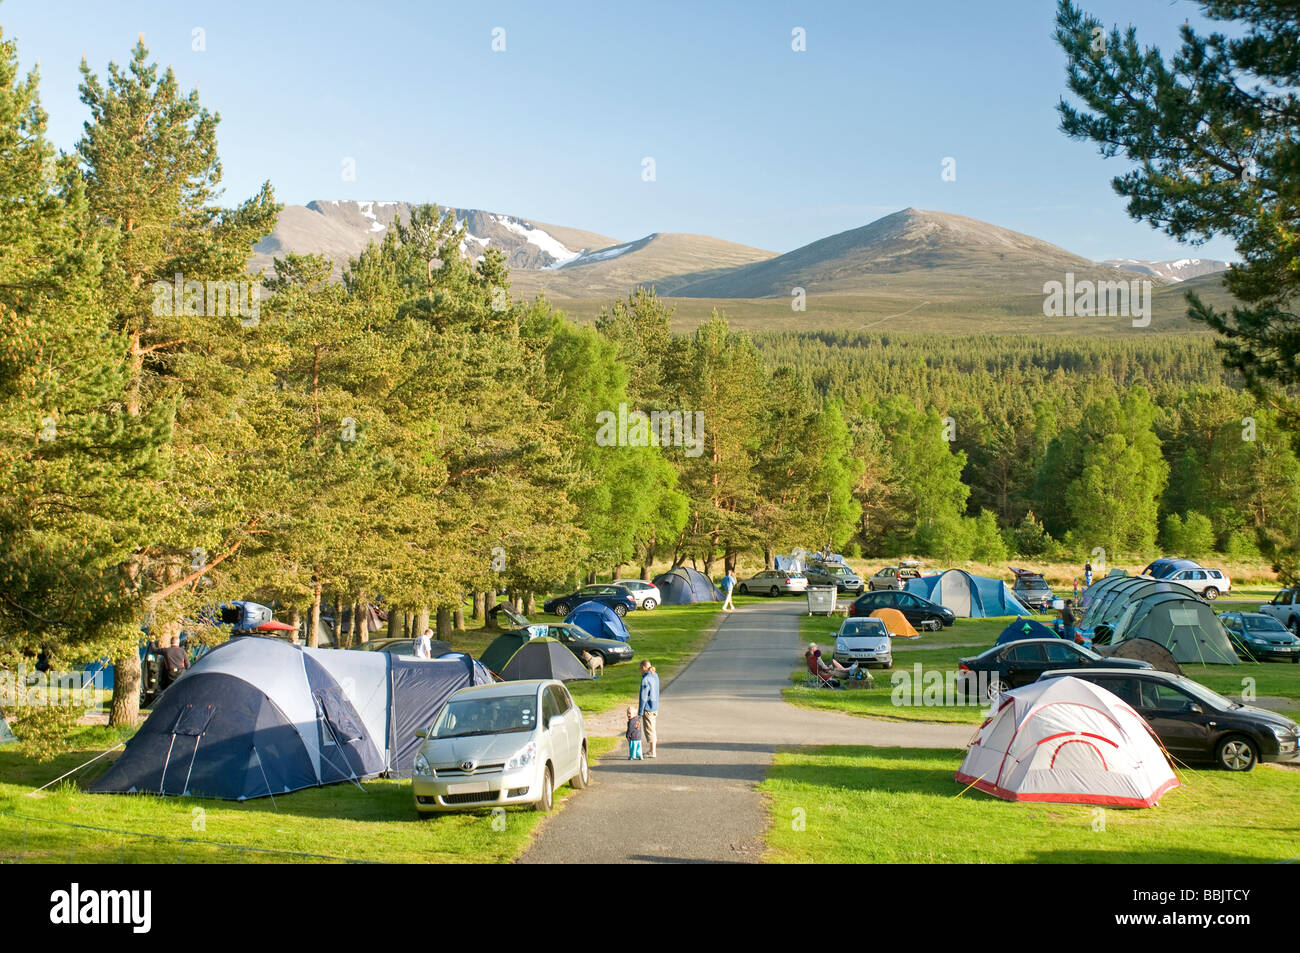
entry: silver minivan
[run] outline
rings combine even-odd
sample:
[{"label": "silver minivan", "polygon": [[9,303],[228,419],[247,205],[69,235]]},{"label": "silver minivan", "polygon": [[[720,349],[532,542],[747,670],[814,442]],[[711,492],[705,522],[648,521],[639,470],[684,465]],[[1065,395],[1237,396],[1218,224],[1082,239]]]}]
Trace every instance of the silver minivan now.
[{"label": "silver minivan", "polygon": [[525,804],[547,813],[553,808],[555,787],[567,782],[575,789],[585,788],[589,779],[587,735],[582,713],[560,680],[536,679],[462,688],[451,696],[440,711],[431,728],[415,733],[425,739],[415,759],[412,781],[414,804],[420,814]]}]

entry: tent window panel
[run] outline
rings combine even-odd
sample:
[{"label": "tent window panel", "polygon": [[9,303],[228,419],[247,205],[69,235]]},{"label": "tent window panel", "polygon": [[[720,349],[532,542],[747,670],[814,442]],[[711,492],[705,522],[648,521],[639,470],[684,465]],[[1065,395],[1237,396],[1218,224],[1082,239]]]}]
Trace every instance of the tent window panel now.
[{"label": "tent window panel", "polygon": [[178,735],[198,737],[204,734],[211,719],[216,709],[212,706],[197,707],[193,705],[186,705],[179,713],[171,731],[172,735]]},{"label": "tent window panel", "polygon": [[321,713],[332,730],[333,739],[330,738],[331,732],[326,732],[326,740],[329,744],[334,739],[343,744],[362,738],[365,734],[363,728],[352,716],[350,706],[341,690],[337,688],[326,688],[315,693]]}]

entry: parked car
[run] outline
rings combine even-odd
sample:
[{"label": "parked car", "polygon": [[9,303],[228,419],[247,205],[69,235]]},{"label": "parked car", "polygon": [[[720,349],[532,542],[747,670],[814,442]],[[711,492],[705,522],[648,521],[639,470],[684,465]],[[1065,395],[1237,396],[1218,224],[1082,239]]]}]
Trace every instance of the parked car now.
[{"label": "parked car", "polygon": [[1013,594],[1027,607],[1042,612],[1049,610],[1056,596],[1042,575],[1034,572],[1012,569],[1015,576],[1013,587]]},{"label": "parked car", "polygon": [[953,610],[912,593],[893,591],[875,591],[865,593],[852,603],[848,613],[849,617],[869,616],[875,609],[892,608],[899,610],[912,626],[920,630],[938,631],[943,627],[953,625],[956,617]]},{"label": "parked car", "polygon": [[991,698],[1003,692],[1036,681],[1044,672],[1061,668],[1082,669],[1093,666],[1140,670],[1152,669],[1151,663],[1140,660],[1106,658],[1084,647],[1062,639],[1039,638],[1021,640],[991,647],[979,655],[960,659],[958,665],[958,682],[967,698],[979,698],[979,675],[986,672],[984,697]]},{"label": "parked car", "polygon": [[893,660],[890,635],[883,621],[877,618],[849,618],[844,620],[835,635],[834,659],[846,665],[857,663],[868,666],[879,665],[886,669],[892,668]]},{"label": "parked car", "polygon": [[889,590],[900,591],[905,589],[908,580],[921,577],[919,568],[907,566],[890,566],[882,569],[868,580],[868,588],[873,591],[884,591]]},{"label": "parked car", "polygon": [[[355,646],[357,650],[385,652],[394,655],[404,657],[415,657],[415,639],[391,638],[371,640],[365,643]],[[431,640],[431,657],[435,658],[452,650],[450,643],[442,640]]]},{"label": "parked car", "polygon": [[641,580],[619,580],[617,584],[629,590],[636,601],[638,608],[649,612],[662,603],[662,596],[660,590],[653,583]]},{"label": "parked car", "polygon": [[1293,634],[1300,635],[1300,587],[1281,589],[1270,603],[1260,606],[1259,611],[1276,619],[1284,625]]},{"label": "parked car", "polygon": [[791,593],[800,594],[806,592],[809,582],[804,573],[796,571],[774,570],[764,570],[745,580],[738,582],[737,589],[739,594],[764,593],[773,596]]},{"label": "parked car", "polygon": [[582,602],[593,601],[606,605],[621,617],[637,607],[637,602],[630,590],[620,584],[597,584],[583,587],[574,593],[549,599],[543,605],[543,612],[564,618]]},{"label": "parked car", "polygon": [[1183,676],[1155,670],[1136,672],[1094,667],[1086,669],[1058,670],[1044,674],[1043,678],[1072,676],[1094,682],[1127,702],[1145,719],[1170,754],[1183,761],[1213,762],[1230,771],[1249,771],[1256,763],[1294,759],[1300,739],[1300,726],[1284,716],[1235,702]]},{"label": "parked car", "polygon": [[539,623],[529,625],[526,629],[530,638],[545,637],[553,638],[563,643],[579,656],[584,651],[600,655],[607,666],[634,658],[634,650],[629,643],[614,639],[597,638],[578,626],[566,623]]},{"label": "parked car", "polygon": [[1274,659],[1300,664],[1300,639],[1275,618],[1265,613],[1233,612],[1220,613],[1219,618],[1238,656],[1247,661]]},{"label": "parked car", "polygon": [[415,808],[421,814],[513,804],[529,804],[546,813],[553,808],[555,787],[566,782],[576,789],[586,788],[589,778],[587,735],[582,713],[561,682],[554,680],[528,680],[462,688],[450,697],[430,728],[416,733],[425,740],[415,758],[412,785]]},{"label": "parked car", "polygon": [[803,570],[809,585],[820,586],[834,585],[838,592],[859,594],[864,591],[865,583],[851,568],[839,563],[811,563]]},{"label": "parked car", "polygon": [[1193,568],[1201,568],[1195,561],[1187,559],[1166,557],[1155,560],[1145,568],[1140,575],[1144,575],[1159,579],[1165,579],[1182,569]]},{"label": "parked car", "polygon": [[1230,592],[1231,588],[1230,578],[1221,570],[1199,567],[1180,569],[1164,577],[1168,582],[1175,582],[1195,592],[1207,600],[1213,600],[1222,594]]}]

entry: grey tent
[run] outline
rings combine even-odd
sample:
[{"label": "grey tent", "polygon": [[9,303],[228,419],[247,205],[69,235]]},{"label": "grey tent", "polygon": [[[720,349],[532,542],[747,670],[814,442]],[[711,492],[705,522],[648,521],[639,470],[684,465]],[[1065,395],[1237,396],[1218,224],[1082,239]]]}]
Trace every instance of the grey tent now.
[{"label": "grey tent", "polygon": [[1180,676],[1182,672],[1173,654],[1165,646],[1146,638],[1132,638],[1112,646],[1093,646],[1098,654],[1114,658],[1135,659],[1150,662],[1155,669]]},{"label": "grey tent", "polygon": [[668,605],[693,603],[711,601],[723,601],[723,596],[709,578],[699,571],[689,567],[678,567],[654,577],[653,581],[663,597],[663,603]]},{"label": "grey tent", "polygon": [[498,673],[503,680],[554,679],[565,681],[590,680],[592,676],[588,669],[567,646],[555,639],[548,637],[537,637],[523,642]]},{"label": "grey tent", "polygon": [[1172,592],[1187,598],[1198,598],[1193,591],[1178,583],[1139,576],[1127,577],[1107,590],[1098,600],[1092,603],[1078,626],[1085,630],[1093,630],[1102,625],[1113,627],[1122,616],[1128,605],[1155,593]]},{"label": "grey tent", "polygon": [[1208,604],[1198,598],[1188,598],[1174,592],[1152,594],[1131,603],[1114,628],[1110,643],[1117,646],[1128,640],[1144,638],[1158,643],[1170,651],[1179,664],[1211,664],[1236,665],[1240,663],[1218,618]]}]

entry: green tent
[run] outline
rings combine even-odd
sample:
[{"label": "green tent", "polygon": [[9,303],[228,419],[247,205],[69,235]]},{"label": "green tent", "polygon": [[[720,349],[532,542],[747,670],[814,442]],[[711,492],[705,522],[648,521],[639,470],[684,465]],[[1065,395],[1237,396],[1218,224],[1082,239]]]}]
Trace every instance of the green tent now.
[{"label": "green tent", "polygon": [[1111,643],[1117,646],[1128,640],[1148,639],[1168,649],[1179,664],[1211,664],[1236,665],[1240,663],[1217,616],[1207,603],[1197,598],[1190,598],[1175,592],[1159,592],[1132,602],[1115,626]]},{"label": "green tent", "polygon": [[586,667],[569,648],[557,640],[549,637],[536,637],[524,642],[498,673],[503,680],[554,679],[565,681],[589,680],[593,677]]},{"label": "green tent", "polygon": [[481,663],[490,671],[499,675],[510,660],[521,647],[529,641],[529,633],[525,630],[513,630],[504,633],[496,638],[483,652],[480,657]]}]

